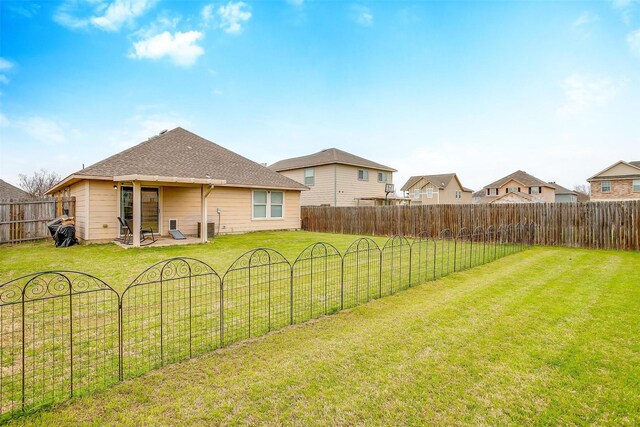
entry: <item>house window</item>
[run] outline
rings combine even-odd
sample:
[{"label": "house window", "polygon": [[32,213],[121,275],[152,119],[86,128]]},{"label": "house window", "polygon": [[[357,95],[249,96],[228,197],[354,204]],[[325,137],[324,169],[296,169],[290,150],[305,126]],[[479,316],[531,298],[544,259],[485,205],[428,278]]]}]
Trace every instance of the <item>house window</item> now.
[{"label": "house window", "polygon": [[521,191],[519,187],[508,187],[506,191],[508,193],[512,193]]},{"label": "house window", "polygon": [[496,188],[488,188],[487,191],[487,195],[492,196],[497,196],[498,194],[498,189]]},{"label": "house window", "polygon": [[368,181],[368,170],[359,169],[358,172],[358,180],[364,181]]},{"label": "house window", "polygon": [[601,184],[601,192],[605,193],[609,193],[611,190],[611,182],[609,181],[602,181]]},{"label": "house window", "polygon": [[253,219],[278,219],[284,217],[284,193],[280,191],[273,191],[255,190],[253,193]]},{"label": "house window", "polygon": [[315,182],[314,169],[315,168],[305,168],[304,173],[304,184],[308,186],[313,186]]},{"label": "house window", "polygon": [[456,190],[455,193],[455,198],[457,199],[461,199],[461,190]]},{"label": "house window", "polygon": [[537,186],[539,187],[529,187],[529,194],[540,194],[541,192],[541,187]]},{"label": "house window", "polygon": [[385,172],[378,172],[378,182],[387,182],[387,173]]},{"label": "house window", "polygon": [[416,188],[415,190],[414,188],[414,198],[418,199],[419,197],[420,199],[420,189]]},{"label": "house window", "polygon": [[636,180],[633,180],[632,185],[632,191],[635,192],[640,192],[640,179]]},{"label": "house window", "polygon": [[433,189],[432,187],[428,187],[426,190],[426,197],[428,198],[432,198],[433,196]]}]

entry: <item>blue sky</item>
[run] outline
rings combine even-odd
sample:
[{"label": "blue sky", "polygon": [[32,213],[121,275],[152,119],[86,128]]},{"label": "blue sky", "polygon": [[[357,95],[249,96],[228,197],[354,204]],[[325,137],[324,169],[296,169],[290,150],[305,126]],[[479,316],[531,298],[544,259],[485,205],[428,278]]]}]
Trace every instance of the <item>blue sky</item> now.
[{"label": "blue sky", "polygon": [[295,0],[285,1],[240,1],[80,0],[38,2],[1,0],[0,9],[0,179],[16,184],[19,174],[46,168],[64,176],[142,141],[164,129],[181,126],[253,160],[266,163],[336,147],[398,169],[394,180],[398,189],[410,175],[456,172],[464,185],[475,190],[518,169],[571,188],[618,160],[640,160],[640,0],[542,2],[512,1],[387,1],[365,2]]}]

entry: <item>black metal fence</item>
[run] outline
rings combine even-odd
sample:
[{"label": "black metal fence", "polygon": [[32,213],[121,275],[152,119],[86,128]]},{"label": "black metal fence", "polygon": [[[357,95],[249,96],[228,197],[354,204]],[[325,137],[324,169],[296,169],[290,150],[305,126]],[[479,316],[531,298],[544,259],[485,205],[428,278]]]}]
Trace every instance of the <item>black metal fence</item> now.
[{"label": "black metal fence", "polygon": [[0,285],[0,421],[17,413],[66,400],[70,397],[99,390],[167,364],[187,359],[236,342],[358,305],[440,277],[486,263],[523,249],[533,242],[533,226],[517,224],[485,229],[462,230],[456,235],[445,229],[437,240],[424,236],[411,241],[401,236],[391,237],[382,248],[369,238],[361,238],[352,243],[343,254],[329,243],[316,243],[303,250],[293,263],[273,249],[255,249],[239,257],[222,276],[204,262],[190,258],[175,258],[157,263],[143,272],[120,294],[99,278],[76,271],[53,271],[30,274]]}]

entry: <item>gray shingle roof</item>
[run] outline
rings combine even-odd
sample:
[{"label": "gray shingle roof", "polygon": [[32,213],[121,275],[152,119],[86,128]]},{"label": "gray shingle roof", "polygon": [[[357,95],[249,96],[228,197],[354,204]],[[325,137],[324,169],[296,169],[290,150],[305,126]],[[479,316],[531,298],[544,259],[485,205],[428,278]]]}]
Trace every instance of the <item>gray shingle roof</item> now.
[{"label": "gray shingle roof", "polygon": [[513,179],[527,186],[541,186],[552,187],[550,184],[531,175],[523,171],[519,170],[502,178],[492,183],[485,186],[484,188],[494,188],[499,187],[508,181]]},{"label": "gray shingle roof", "polygon": [[553,186],[555,189],[555,194],[558,195],[570,194],[571,195],[578,195],[578,193],[574,191],[568,189],[554,182],[550,182],[549,184]]},{"label": "gray shingle roof", "polygon": [[72,174],[74,176],[111,177],[129,175],[144,175],[182,178],[213,179],[226,180],[227,185],[270,187],[276,188],[305,189],[306,187],[299,183],[182,128],[178,127],[150,139]]},{"label": "gray shingle roof", "polygon": [[[407,191],[419,181],[422,179],[424,179],[430,182],[435,185],[440,189],[444,189],[456,175],[455,173],[449,173],[445,174],[423,175],[415,176],[411,176],[403,186],[400,191]],[[462,190],[467,192],[471,192],[472,190],[465,187],[461,186]]]},{"label": "gray shingle roof", "polygon": [[636,167],[640,168],[640,161],[631,161],[628,163]]},{"label": "gray shingle roof", "polygon": [[279,172],[281,171],[330,164],[343,164],[368,168],[393,172],[397,171],[392,168],[363,158],[335,148],[329,148],[314,154],[281,160],[269,166],[270,169]]},{"label": "gray shingle roof", "polygon": [[25,191],[6,182],[0,179],[0,199],[4,200],[11,199],[29,199],[34,198]]}]

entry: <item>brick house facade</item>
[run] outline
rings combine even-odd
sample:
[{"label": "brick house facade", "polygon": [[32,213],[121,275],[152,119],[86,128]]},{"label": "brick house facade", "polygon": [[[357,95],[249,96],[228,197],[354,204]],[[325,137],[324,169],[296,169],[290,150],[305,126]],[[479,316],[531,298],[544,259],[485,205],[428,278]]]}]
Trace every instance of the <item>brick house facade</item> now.
[{"label": "brick house facade", "polygon": [[610,201],[633,200],[640,200],[640,161],[625,162],[620,160],[587,180],[590,184],[590,197],[591,201]]}]

